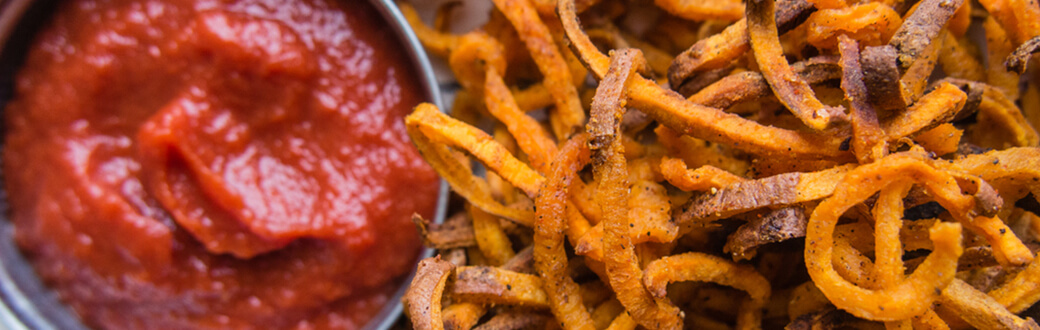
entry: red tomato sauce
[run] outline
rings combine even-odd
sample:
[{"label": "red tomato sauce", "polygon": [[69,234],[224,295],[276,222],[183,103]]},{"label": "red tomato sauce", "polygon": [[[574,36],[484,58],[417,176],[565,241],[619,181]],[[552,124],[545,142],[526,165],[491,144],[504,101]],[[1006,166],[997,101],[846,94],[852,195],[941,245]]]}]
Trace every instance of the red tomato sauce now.
[{"label": "red tomato sauce", "polygon": [[279,0],[76,0],[62,3],[49,26],[40,32],[18,77],[15,98],[6,109],[7,130],[3,161],[17,241],[43,278],[89,325],[108,328],[266,327],[362,327],[389,300],[415,262],[421,244],[409,219],[413,211],[431,217],[437,198],[437,178],[408,141],[402,118],[425,97],[415,71],[390,27],[367,1]]}]

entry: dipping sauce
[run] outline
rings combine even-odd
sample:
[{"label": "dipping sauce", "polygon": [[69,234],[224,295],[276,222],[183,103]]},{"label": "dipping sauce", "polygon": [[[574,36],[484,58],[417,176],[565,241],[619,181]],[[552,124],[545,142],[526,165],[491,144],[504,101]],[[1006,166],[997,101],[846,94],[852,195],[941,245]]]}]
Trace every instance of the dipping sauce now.
[{"label": "dipping sauce", "polygon": [[421,245],[409,218],[414,211],[432,217],[437,197],[437,178],[409,142],[402,119],[425,95],[415,71],[392,29],[367,1],[281,0],[75,0],[62,3],[49,27],[40,32],[17,80],[15,98],[6,109],[7,131],[3,163],[17,241],[45,281],[91,326],[107,328],[259,327],[264,328],[362,327],[387,303],[415,262]]}]

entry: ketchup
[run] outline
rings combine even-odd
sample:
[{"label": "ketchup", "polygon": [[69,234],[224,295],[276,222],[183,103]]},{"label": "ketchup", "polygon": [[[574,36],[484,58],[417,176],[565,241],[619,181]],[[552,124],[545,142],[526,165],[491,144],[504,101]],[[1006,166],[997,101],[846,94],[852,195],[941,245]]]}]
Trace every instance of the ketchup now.
[{"label": "ketchup", "polygon": [[417,75],[394,32],[368,1],[280,0],[75,0],[62,3],[49,26],[40,32],[17,79],[16,96],[6,109],[7,131],[3,161],[17,241],[38,272],[89,325],[106,328],[258,327],[263,328],[362,327],[386,304],[416,260],[421,245],[409,217],[414,212],[432,217],[437,197],[437,178],[409,142],[402,118],[425,97]]}]

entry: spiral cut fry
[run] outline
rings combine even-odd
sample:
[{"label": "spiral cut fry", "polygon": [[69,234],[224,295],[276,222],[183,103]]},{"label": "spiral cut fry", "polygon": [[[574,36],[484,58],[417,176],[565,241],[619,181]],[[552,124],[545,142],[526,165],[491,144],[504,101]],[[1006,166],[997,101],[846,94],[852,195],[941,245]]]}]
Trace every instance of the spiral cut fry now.
[{"label": "spiral cut fry", "polygon": [[[445,33],[449,9],[467,7],[441,6],[428,26],[407,3],[402,11],[431,53],[444,58],[459,87],[449,116],[430,104],[419,104],[403,123],[419,152],[453,189],[451,217],[440,224],[412,217],[425,245],[438,249],[441,258],[423,260],[405,299],[406,313],[417,328],[480,329],[547,328],[577,329],[890,328],[895,329],[1038,328],[1028,314],[1040,300],[1040,201],[1040,136],[1031,124],[1040,122],[1037,74],[1026,69],[1040,31],[1035,0],[980,0],[983,9],[961,0],[847,2],[843,0],[655,0],[653,4],[618,0],[495,0],[486,24],[460,34]],[[973,44],[981,33],[988,43]]]},{"label": "spiral cut fry", "polygon": [[844,108],[832,107],[824,105],[815,97],[815,93],[804,80],[795,75],[789,64],[783,56],[775,18],[775,0],[748,0],[747,4],[748,34],[752,50],[765,78],[783,104],[787,107],[806,125],[817,130],[821,130],[835,123],[845,120]]},{"label": "spiral cut fry", "polygon": [[820,203],[811,216],[807,228],[805,257],[810,276],[823,293],[838,307],[860,317],[877,320],[892,321],[907,319],[924,312],[938,296],[942,288],[952,280],[956,270],[957,259],[963,252],[961,241],[961,225],[954,223],[938,223],[931,230],[930,235],[935,249],[916,271],[894,285],[876,290],[867,289],[854,285],[837,273],[832,264],[834,240],[832,235],[839,217],[854,205],[863,201],[884,187],[900,180],[909,180],[922,185],[937,198],[938,202],[957,218],[972,218],[973,198],[963,195],[951,176],[913,157],[897,154],[885,158],[875,163],[864,165],[850,172],[830,197]]},{"label": "spiral cut fry", "polygon": [[568,140],[560,151],[548,174],[548,179],[536,200],[537,210],[533,242],[535,253],[535,265],[543,281],[543,286],[548,296],[552,312],[565,329],[592,329],[592,321],[580,298],[578,285],[567,275],[567,255],[564,249],[564,227],[566,226],[568,191],[567,187],[574,181],[578,171],[589,162],[590,153],[587,145],[588,141],[585,135],[579,135],[572,139]]},{"label": "spiral cut fry", "polygon": [[416,274],[403,299],[404,308],[410,319],[414,320],[413,324],[416,329],[444,329],[442,321],[442,298],[446,284],[455,266],[449,262],[440,260],[439,256],[424,259],[419,263]]},{"label": "spiral cut fry", "polygon": [[761,319],[761,309],[769,298],[771,290],[768,281],[752,268],[706,254],[692,252],[683,254],[661,258],[648,265],[643,280],[647,288],[658,298],[665,298],[666,286],[670,283],[682,281],[698,281],[711,282],[740,289],[748,293],[749,299],[741,305],[737,322],[737,329],[755,329],[760,327]]},{"label": "spiral cut fry", "polygon": [[[626,308],[637,323],[650,328],[677,328],[682,324],[678,309],[666,299],[652,297],[642,285],[641,278],[642,271],[637,263],[633,244],[627,234],[629,227],[627,223],[627,201],[628,195],[627,176],[620,139],[611,139],[595,150],[593,169],[594,175],[601,184],[599,190],[604,211],[604,260],[611,287],[617,291],[618,299]],[[641,54],[632,50],[621,50],[611,57],[610,66],[593,101],[592,118],[620,118],[624,110],[624,100],[621,94],[630,76],[634,74]],[[620,120],[615,120],[613,132],[619,130]],[[593,131],[589,133],[595,136],[598,132]]]}]

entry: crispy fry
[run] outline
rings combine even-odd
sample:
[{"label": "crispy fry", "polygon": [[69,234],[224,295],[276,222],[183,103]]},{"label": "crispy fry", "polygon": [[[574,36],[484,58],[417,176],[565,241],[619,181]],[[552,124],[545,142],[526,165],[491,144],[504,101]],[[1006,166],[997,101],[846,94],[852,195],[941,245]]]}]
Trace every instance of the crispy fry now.
[{"label": "crispy fry", "polygon": [[900,80],[901,91],[905,104],[912,104],[918,101],[928,85],[928,78],[932,75],[939,58],[939,53],[942,49],[942,41],[947,32],[943,29],[936,38],[919,54],[917,59],[906,69]]},{"label": "crispy fry", "polygon": [[548,179],[536,199],[537,205],[534,240],[536,268],[543,281],[550,304],[550,309],[565,329],[591,329],[592,322],[578,293],[578,285],[567,274],[567,255],[563,247],[565,221],[568,196],[567,188],[574,179],[578,171],[589,162],[588,136],[582,133],[567,141],[556,157],[548,173]]},{"label": "crispy fry", "polygon": [[1009,55],[1005,61],[1005,66],[1008,71],[1012,71],[1021,74],[1025,73],[1026,67],[1027,64],[1031,55],[1040,51],[1040,36],[1038,36],[1028,40],[1020,45]]},{"label": "crispy fry", "polygon": [[1000,264],[1006,267],[1017,266],[1021,266],[1026,264],[1033,260],[1033,252],[1026,247],[1017,236],[1012,233],[1010,228],[999,218],[981,216],[976,218],[967,225],[969,229],[985,238],[991,245],[993,249],[993,255]]},{"label": "crispy fry", "polygon": [[816,130],[822,130],[834,124],[845,120],[844,108],[826,106],[821,103],[807,83],[795,74],[783,56],[778,34],[775,17],[775,0],[747,0],[747,20],[749,41],[757,62],[764,77],[777,95],[780,101],[808,126]]},{"label": "crispy fry", "polygon": [[[641,110],[662,123],[679,132],[693,136],[710,137],[721,142],[733,145],[750,152],[764,154],[808,155],[813,158],[835,158],[840,159],[848,157],[847,153],[839,148],[840,142],[825,138],[817,134],[798,132],[760,125],[746,119],[711,108],[702,107],[688,102],[680,96],[640,77],[634,77],[627,84],[630,105]],[[598,51],[581,31],[573,10],[573,3],[566,1],[560,1],[559,10],[570,43],[591,72],[598,76],[605,74],[608,58]]]},{"label": "crispy fry", "polygon": [[491,265],[500,266],[515,255],[510,242],[508,238],[498,223],[498,219],[483,211],[478,208],[468,205],[467,210],[471,216],[473,229],[477,246]]},{"label": "crispy fry", "polygon": [[[666,243],[674,241],[678,235],[678,226],[671,221],[671,207],[663,186],[649,181],[641,180],[634,183],[630,188],[631,194],[629,198],[627,218],[628,227],[625,234],[633,244],[637,244],[649,242]],[[604,224],[600,223],[593,227],[581,237],[575,247],[575,253],[589,257],[595,260],[603,260],[603,246]]]},{"label": "crispy fry", "polygon": [[[604,258],[610,286],[617,291],[617,296],[636,322],[646,327],[661,328],[679,328],[681,321],[678,309],[665,299],[655,299],[643,288],[640,276],[642,272],[637,262],[633,244],[627,233],[629,228],[627,219],[628,207],[628,196],[627,173],[620,139],[612,139],[600,149],[595,151],[593,170],[594,176],[601,184],[598,190],[604,215],[604,237],[603,242]],[[610,67],[597,91],[592,110],[594,118],[599,116],[597,112],[613,113],[616,118],[623,116],[624,104],[620,95],[612,94],[610,89],[602,86],[625,85],[634,70],[632,63],[637,62],[638,51],[622,50],[611,56]],[[620,125],[619,119],[615,125]]]},{"label": "crispy fry", "polygon": [[636,322],[627,311],[626,311],[619,314],[610,324],[605,330],[634,330],[638,325]]},{"label": "crispy fry", "polygon": [[549,316],[544,314],[536,313],[513,311],[508,311],[497,314],[486,322],[472,329],[475,330],[511,330],[534,329],[544,329],[553,319]]},{"label": "crispy fry", "polygon": [[[697,73],[724,67],[750,49],[746,19],[741,19],[728,27],[722,32],[699,41],[677,56],[672,63],[669,69],[668,81],[674,86],[680,86],[688,79]],[[779,32],[784,33],[803,23],[815,9],[812,4],[803,0],[784,0],[779,3],[775,21]]]},{"label": "crispy fry", "polygon": [[861,60],[865,83],[867,87],[869,102],[877,107],[877,111],[888,111],[904,109],[908,106],[902,96],[900,81],[900,72],[896,62],[897,54],[895,47],[887,45],[883,46],[868,46],[861,52]]},{"label": "crispy fry", "polygon": [[577,91],[572,82],[571,72],[554,42],[549,30],[539,17],[529,0],[494,0],[495,5],[503,12],[518,32],[545,78],[544,83],[549,92],[553,97],[556,107],[552,113],[554,119],[552,123],[554,133],[557,138],[563,139],[568,137],[579,129],[585,120],[585,114],[578,97]]},{"label": "crispy fry", "polygon": [[954,279],[943,291],[940,300],[944,306],[955,311],[966,321],[973,326],[980,329],[1040,329],[1036,322],[1029,318],[1023,319],[1011,313],[991,297],[977,290],[959,279]]},{"label": "crispy fry", "polygon": [[934,90],[925,95],[906,111],[891,118],[882,121],[881,125],[886,134],[886,138],[889,142],[893,142],[921,131],[929,129],[951,120],[963,108],[968,95],[952,84],[942,83]]},{"label": "crispy fry", "polygon": [[695,170],[688,170],[685,163],[680,159],[664,157],[661,162],[660,166],[662,174],[667,181],[678,188],[685,191],[702,191],[712,189],[719,189],[738,182],[744,181],[745,179],[720,169],[709,165],[702,166]]},{"label": "crispy fry", "polygon": [[769,298],[770,294],[770,287],[768,281],[752,267],[737,264],[718,257],[701,253],[691,252],[678,255],[664,257],[649,264],[644,274],[643,280],[648,290],[660,299],[665,298],[666,286],[670,283],[682,281],[698,281],[711,282],[740,289],[748,293],[749,299],[741,305],[737,322],[737,329],[756,329],[761,327],[761,309]]},{"label": "crispy fry", "polygon": [[887,288],[896,285],[902,278],[905,272],[903,264],[903,246],[900,240],[900,232],[903,226],[902,218],[904,209],[902,197],[907,194],[912,186],[911,182],[898,182],[881,189],[880,194],[873,211],[875,219],[874,229],[875,243],[875,288]]},{"label": "crispy fry", "polygon": [[463,330],[473,328],[478,322],[480,317],[486,313],[486,308],[478,304],[468,303],[456,303],[445,307],[442,311],[443,324],[445,330]]},{"label": "crispy fry", "polygon": [[944,155],[955,152],[960,142],[963,131],[957,128],[953,125],[949,123],[944,123],[931,129],[923,131],[914,137],[914,141],[929,151],[939,155]]},{"label": "crispy fry", "polygon": [[890,7],[878,2],[868,2],[847,7],[832,9],[822,9],[812,14],[807,21],[808,29],[807,41],[814,46],[821,49],[836,49],[838,45],[838,35],[844,35],[866,46],[878,46],[886,44],[902,23],[902,19],[897,12]]},{"label": "crispy fry", "polygon": [[942,28],[964,2],[964,0],[922,0],[914,11],[909,15],[891,38],[889,44],[897,50],[897,63],[902,70],[906,70],[924,54],[929,46],[937,40],[941,43],[942,39],[937,39]]},{"label": "crispy fry", "polygon": [[447,282],[455,267],[452,263],[440,260],[438,256],[424,259],[419,263],[414,279],[407,290],[402,300],[406,312],[416,329],[443,329],[442,313],[441,306],[443,293]]},{"label": "crispy fry", "polygon": [[655,0],[655,5],[676,16],[691,20],[706,20],[711,19],[729,21],[735,21],[741,19],[744,13],[743,8],[739,1],[725,0],[709,1],[687,0]]},{"label": "crispy fry", "polygon": [[[923,329],[1036,327],[1032,320],[1013,315],[1040,301],[1040,267],[1035,258],[1040,206],[1040,136],[1029,121],[1037,111],[1036,69],[1021,77],[1005,68],[1022,69],[1036,47],[1026,42],[1040,34],[1040,9],[1033,0],[979,0],[985,11],[961,0],[847,2],[843,0],[750,0],[743,11],[737,0],[656,0],[659,8],[642,8],[630,1],[564,0],[497,0],[487,24],[462,35],[444,33],[448,7],[441,7],[432,29],[410,14],[431,52],[446,57],[459,85],[452,119],[423,104],[405,122],[418,150],[466,201],[455,206],[471,209],[441,226],[413,219],[428,245],[444,248],[462,268],[447,280],[443,325],[450,328],[702,328],[707,329],[777,327],[788,321],[791,328]],[[584,133],[564,130],[563,86],[577,90],[589,111]],[[981,31],[990,39],[986,46],[974,43]],[[747,297],[719,284],[750,291]],[[480,129],[493,130],[493,140]]]},{"label": "crispy fry", "polygon": [[704,140],[679,134],[666,126],[659,126],[653,130],[659,143],[666,148],[669,156],[679,158],[686,164],[692,167],[712,166],[728,172],[742,175],[748,171],[748,162],[737,155],[733,149],[717,144],[708,142]]},{"label": "crispy fry", "polygon": [[548,300],[546,294],[542,289],[543,282],[538,276],[510,271],[495,267],[481,266],[464,266],[456,269],[453,283],[447,293],[462,301],[489,304],[497,304],[523,306],[534,308],[548,308]]},{"label": "crispy fry", "polygon": [[954,38],[962,38],[967,32],[971,23],[971,18],[973,6],[971,1],[965,1],[958,9],[947,23],[946,27],[951,33]]},{"label": "crispy fry", "polygon": [[844,35],[838,37],[839,43],[838,47],[841,54],[841,65],[843,69],[843,73],[841,86],[850,104],[851,118],[853,133],[852,148],[860,163],[868,163],[881,158],[887,154],[888,148],[885,138],[885,133],[881,128],[878,122],[876,109],[868,102],[868,92],[863,81],[863,75],[859,60],[859,47],[856,41]]},{"label": "crispy fry", "polygon": [[920,267],[904,280],[893,286],[876,290],[865,289],[854,285],[838,275],[832,264],[834,239],[832,233],[839,217],[854,205],[868,198],[875,192],[897,180],[912,180],[928,189],[947,210],[959,220],[972,215],[973,197],[963,195],[951,176],[928,165],[912,156],[898,154],[889,156],[875,163],[864,165],[850,172],[830,197],[823,201],[814,211],[809,221],[806,238],[806,264],[810,275],[823,293],[838,307],[858,316],[876,320],[892,321],[905,319],[922,313],[937,297],[942,288],[952,280],[956,267],[957,259],[962,253],[960,224],[940,223],[931,228],[931,235],[935,248]]},{"label": "crispy fry", "polygon": [[513,185],[523,191],[530,197],[536,196],[539,189],[544,180],[540,175],[525,164],[516,159],[503,147],[482,131],[453,119],[438,111],[432,105],[426,104],[419,107],[405,119],[413,140],[420,136],[431,141],[464,149],[470,153]]},{"label": "crispy fry", "polygon": [[701,195],[690,200],[682,209],[681,214],[676,216],[676,221],[682,226],[705,225],[717,219],[721,219],[763,207],[794,204],[821,199],[831,195],[837,185],[853,166],[841,166],[817,172],[803,173],[794,172],[761,179],[739,182],[713,193]]},{"label": "crispy fry", "polygon": [[735,260],[743,259],[748,260],[756,256],[757,248],[765,244],[779,242],[789,239],[800,237],[804,237],[807,218],[806,211],[799,206],[782,208],[754,217],[747,223],[738,228],[734,233],[729,236],[723,251],[732,255]]},{"label": "crispy fry", "polygon": [[447,56],[459,43],[459,37],[451,34],[440,32],[423,23],[421,19],[413,6],[405,1],[397,4],[401,12],[427,50],[441,56]]},{"label": "crispy fry", "polygon": [[460,212],[444,221],[444,224],[434,224],[417,214],[413,214],[412,219],[422,237],[424,245],[431,248],[442,250],[475,246],[476,244],[472,222],[467,218],[465,213]]}]

